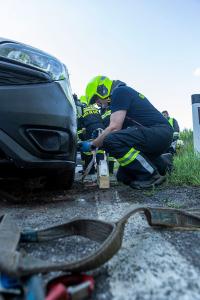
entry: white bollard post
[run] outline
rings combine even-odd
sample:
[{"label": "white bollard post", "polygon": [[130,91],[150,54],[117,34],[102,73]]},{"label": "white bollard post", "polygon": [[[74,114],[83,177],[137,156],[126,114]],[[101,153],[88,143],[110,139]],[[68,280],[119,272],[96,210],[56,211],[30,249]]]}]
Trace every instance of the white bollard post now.
[{"label": "white bollard post", "polygon": [[200,94],[196,94],[192,95],[192,107],[193,125],[193,134],[194,148],[195,152],[196,152],[200,153]]}]

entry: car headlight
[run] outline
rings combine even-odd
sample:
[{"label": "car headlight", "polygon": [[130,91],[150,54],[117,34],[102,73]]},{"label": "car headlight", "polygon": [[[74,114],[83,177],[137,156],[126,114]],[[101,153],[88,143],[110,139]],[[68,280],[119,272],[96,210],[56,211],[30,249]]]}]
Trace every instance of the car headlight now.
[{"label": "car headlight", "polygon": [[33,67],[41,70],[49,74],[53,80],[61,80],[66,79],[67,75],[67,74],[66,70],[64,66],[60,61],[53,57],[41,51],[28,46],[11,42],[7,42],[7,43],[0,44],[0,57],[2,57],[25,64],[25,65]]}]

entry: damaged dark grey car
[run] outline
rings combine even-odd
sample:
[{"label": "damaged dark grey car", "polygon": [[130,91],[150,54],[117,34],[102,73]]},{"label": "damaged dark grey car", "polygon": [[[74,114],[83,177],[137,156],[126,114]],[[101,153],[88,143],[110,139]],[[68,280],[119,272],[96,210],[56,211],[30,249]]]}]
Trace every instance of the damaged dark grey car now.
[{"label": "damaged dark grey car", "polygon": [[76,152],[76,111],[70,85],[68,72],[64,64],[55,58],[39,50],[23,44],[0,38],[0,177],[15,176],[46,176],[48,183],[57,187],[70,188],[74,180]]}]

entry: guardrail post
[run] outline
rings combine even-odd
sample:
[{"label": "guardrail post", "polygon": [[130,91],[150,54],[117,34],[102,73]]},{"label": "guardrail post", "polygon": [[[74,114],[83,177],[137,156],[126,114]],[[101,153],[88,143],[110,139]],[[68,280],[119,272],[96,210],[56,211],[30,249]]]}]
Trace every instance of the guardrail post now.
[{"label": "guardrail post", "polygon": [[192,98],[192,107],[193,125],[193,134],[194,148],[195,152],[196,152],[200,153],[200,94],[195,94],[191,96]]}]

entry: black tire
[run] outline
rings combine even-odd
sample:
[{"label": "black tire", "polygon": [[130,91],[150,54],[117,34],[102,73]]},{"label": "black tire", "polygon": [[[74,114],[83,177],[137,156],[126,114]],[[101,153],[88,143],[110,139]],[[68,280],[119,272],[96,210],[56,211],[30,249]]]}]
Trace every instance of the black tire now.
[{"label": "black tire", "polygon": [[75,167],[71,169],[67,169],[56,171],[52,174],[48,176],[47,177],[47,187],[51,189],[70,189],[72,186],[74,182],[75,174]]}]

